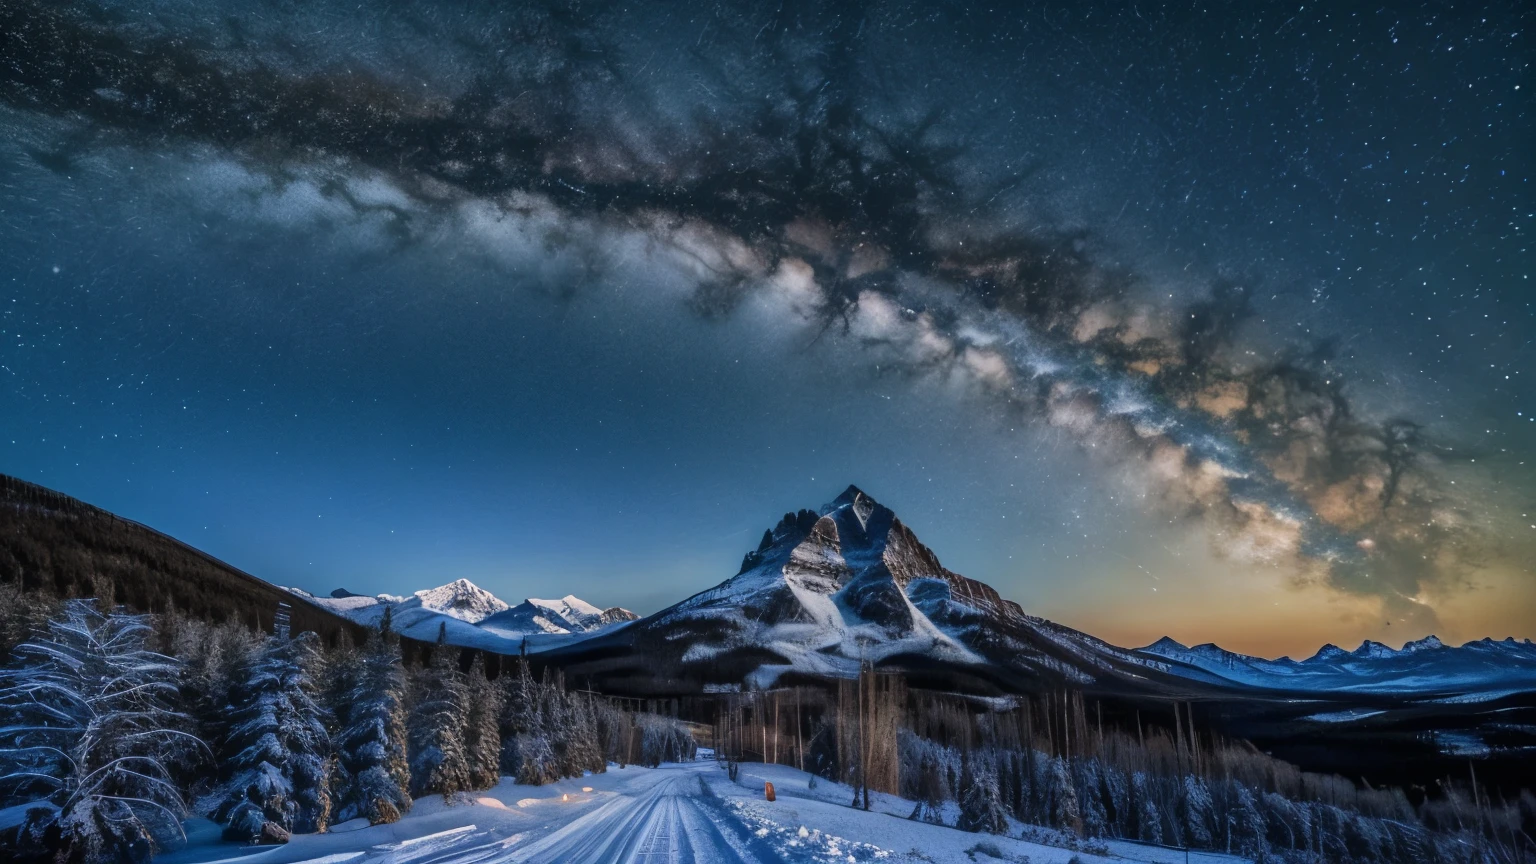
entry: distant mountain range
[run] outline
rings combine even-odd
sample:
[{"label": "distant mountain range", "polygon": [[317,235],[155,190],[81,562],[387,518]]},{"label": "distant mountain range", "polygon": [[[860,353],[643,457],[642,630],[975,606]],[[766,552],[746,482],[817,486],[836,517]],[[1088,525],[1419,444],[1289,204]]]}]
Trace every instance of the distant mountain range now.
[{"label": "distant mountain range", "polygon": [[423,641],[435,641],[441,631],[449,644],[515,654],[526,637],[547,637],[529,641],[529,650],[535,650],[535,641],[548,641],[548,637],[572,636],[599,632],[616,624],[636,620],[638,615],[620,607],[599,608],[570,594],[558,600],[527,599],[514,607],[468,580],[462,578],[438,587],[419,591],[408,597],[385,594],[364,595],[337,588],[329,597],[320,597],[291,586],[287,590],[362,625],[378,626],[387,607],[391,611],[391,627],[398,633]]},{"label": "distant mountain range", "polygon": [[1451,648],[1432,635],[1395,649],[1368,639],[1351,652],[1329,644],[1306,660],[1296,661],[1285,656],[1273,661],[1231,652],[1210,643],[1188,647],[1166,637],[1135,652],[1169,661],[1169,667],[1195,678],[1198,670],[1222,681],[1280,691],[1348,691],[1403,695],[1411,694],[1471,700],[1536,688],[1536,644],[1526,640],[1484,638]]},{"label": "distant mountain range", "polygon": [[[398,631],[417,640],[434,641],[440,629],[451,644],[513,654],[522,647],[616,689],[648,694],[770,687],[782,679],[852,676],[861,661],[901,669],[932,686],[990,696],[1068,686],[1122,694],[1224,696],[1233,694],[1306,695],[1309,700],[1375,695],[1416,702],[1485,702],[1513,692],[1536,692],[1536,646],[1527,641],[1485,639],[1453,649],[1431,635],[1397,649],[1369,640],[1351,652],[1328,644],[1307,660],[1271,660],[1234,653],[1209,643],[1189,648],[1167,637],[1140,649],[1123,649],[1030,614],[986,584],[950,571],[891,510],[854,486],[820,509],[786,513],[745,557],[737,575],[644,619],[620,607],[602,609],[570,595],[558,600],[527,599],[513,606],[463,578],[407,597],[358,595],[338,588],[330,597],[304,597],[357,623],[376,626],[386,606]],[[1338,713],[1325,705],[1305,715],[1327,723]]]}]

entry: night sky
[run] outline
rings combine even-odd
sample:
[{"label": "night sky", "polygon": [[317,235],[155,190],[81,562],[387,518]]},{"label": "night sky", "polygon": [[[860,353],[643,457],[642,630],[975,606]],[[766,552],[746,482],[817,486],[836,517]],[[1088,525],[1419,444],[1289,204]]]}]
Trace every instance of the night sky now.
[{"label": "night sky", "polygon": [[464,576],[509,600],[568,594],[649,613],[726,578],[783,511],[823,505],[852,482],[894,509],[951,569],[990,583],[1030,611],[1129,646],[1165,635],[1273,656],[1372,639],[1536,637],[1536,322],[1532,8],[1524,4],[1278,5],[871,3],[578,4],[191,2],[49,4],[0,0],[0,468],[158,528],[271,581],[312,590],[404,593]]}]

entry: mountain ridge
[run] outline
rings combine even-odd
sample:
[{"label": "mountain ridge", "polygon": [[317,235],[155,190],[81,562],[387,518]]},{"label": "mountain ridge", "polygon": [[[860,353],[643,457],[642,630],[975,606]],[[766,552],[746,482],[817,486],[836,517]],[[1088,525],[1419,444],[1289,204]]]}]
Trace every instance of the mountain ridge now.
[{"label": "mountain ridge", "polygon": [[391,610],[392,626],[400,633],[425,641],[435,640],[440,631],[448,643],[502,653],[517,653],[524,637],[587,634],[640,617],[621,607],[600,608],[569,594],[557,601],[528,598],[515,607],[467,579],[460,578],[436,587],[418,590],[408,597],[387,594],[363,595],[339,587],[327,597],[319,597],[301,589],[290,587],[286,589],[353,621],[368,626],[379,626],[385,607]]}]

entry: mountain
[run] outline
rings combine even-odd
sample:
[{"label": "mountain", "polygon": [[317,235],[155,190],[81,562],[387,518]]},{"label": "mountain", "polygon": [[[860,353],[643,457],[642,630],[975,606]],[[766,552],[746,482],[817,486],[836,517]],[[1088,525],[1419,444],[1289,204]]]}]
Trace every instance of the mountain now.
[{"label": "mountain", "polygon": [[402,603],[419,602],[423,608],[442,613],[473,624],[509,609],[507,604],[489,592],[462,578],[438,587],[416,592],[412,600]]},{"label": "mountain", "polygon": [[1286,658],[1268,660],[1228,651],[1210,643],[1188,648],[1166,637],[1134,653],[1171,662],[1168,669],[1197,678],[1196,670],[1239,685],[1277,691],[1304,692],[1345,691],[1401,695],[1410,694],[1471,699],[1481,696],[1492,697],[1509,690],[1536,689],[1536,645],[1529,640],[1480,640],[1451,648],[1432,635],[1396,648],[1368,639],[1352,652],[1327,644],[1311,657],[1299,662]]},{"label": "mountain", "polygon": [[479,622],[485,628],[514,633],[535,633],[566,634],[591,632],[610,625],[639,619],[636,614],[620,607],[601,609],[570,594],[558,600],[545,600],[530,598],[518,605],[504,610]]},{"label": "mountain", "polygon": [[1095,702],[1107,722],[1140,723],[1144,717],[1172,721],[1172,704],[1184,703],[1200,724],[1313,770],[1352,771],[1421,783],[1469,756],[1536,752],[1536,645],[1525,642],[1484,640],[1452,649],[1430,637],[1397,650],[1371,641],[1352,652],[1329,645],[1307,660],[1253,658],[1207,644],[1190,648],[1166,638],[1142,649],[1121,649],[1086,634],[1027,613],[986,584],[950,571],[889,508],[852,486],[828,505],[784,515],[730,578],[649,617],[576,641],[546,642],[536,656],[590,687],[618,695],[684,697],[806,683],[856,675],[861,662],[903,673],[910,686],[1008,702],[1026,695],[1048,705],[1068,688]]},{"label": "mountain", "polygon": [[[336,588],[329,597],[316,597],[293,587],[288,589],[359,624],[378,627],[386,607],[391,610],[392,627],[399,633],[423,641],[435,641],[441,631],[448,643],[505,654],[518,654],[525,637],[570,636],[598,632],[613,625],[637,619],[636,614],[616,606],[603,610],[570,594],[558,601],[528,599],[514,607],[468,580],[462,578],[438,587],[418,591],[409,597],[382,594],[367,596]],[[534,650],[549,639],[530,640],[529,648]]]},{"label": "mountain", "polygon": [[771,686],[782,679],[855,675],[861,661],[904,670],[913,681],[990,696],[1072,683],[1148,693],[1184,686],[1177,675],[1085,634],[1030,615],[986,584],[948,570],[896,515],[857,487],[850,487],[824,508],[785,514],[744,559],[740,571],[722,583],[618,631],[574,645],[551,645],[549,660],[619,689],[680,692]]},{"label": "mountain", "polygon": [[738,573],[715,586],[610,635],[569,646],[550,643],[551,659],[621,688],[674,688],[679,691],[771,687],[782,678],[853,677],[861,662],[897,669],[944,687],[987,696],[1069,686],[1107,693],[1217,699],[1235,693],[1276,699],[1294,694],[1369,693],[1426,699],[1496,697],[1510,690],[1536,691],[1536,645],[1486,640],[1451,650],[1432,636],[1398,650],[1368,640],[1351,653],[1330,645],[1304,661],[1250,657],[1207,644],[1189,648],[1167,638],[1138,650],[1120,649],[1091,636],[1029,614],[988,585],[948,570],[895,513],[852,485],[824,508],[786,513],[745,558]]}]

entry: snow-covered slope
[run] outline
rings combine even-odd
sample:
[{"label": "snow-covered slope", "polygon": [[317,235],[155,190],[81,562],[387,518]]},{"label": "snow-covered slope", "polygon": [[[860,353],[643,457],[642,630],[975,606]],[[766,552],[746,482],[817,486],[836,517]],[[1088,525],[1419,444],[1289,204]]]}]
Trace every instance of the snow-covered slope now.
[{"label": "snow-covered slope", "polygon": [[1140,655],[1172,662],[1167,667],[1176,672],[1191,668],[1245,686],[1294,691],[1352,691],[1366,693],[1415,694],[1492,694],[1510,690],[1536,689],[1536,645],[1529,641],[1481,639],[1458,647],[1447,646],[1433,635],[1396,649],[1368,639],[1352,652],[1327,644],[1309,659],[1298,662],[1285,657],[1273,661],[1231,652],[1209,643],[1188,648],[1166,637],[1135,652]]}]

